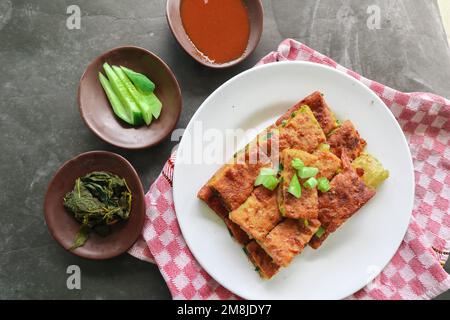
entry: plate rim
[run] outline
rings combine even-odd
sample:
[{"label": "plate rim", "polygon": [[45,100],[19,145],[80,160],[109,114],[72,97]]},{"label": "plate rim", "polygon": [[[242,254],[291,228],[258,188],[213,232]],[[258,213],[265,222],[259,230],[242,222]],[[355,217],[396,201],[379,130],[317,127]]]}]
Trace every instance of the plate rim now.
[{"label": "plate rim", "polygon": [[[327,70],[331,72],[339,74],[349,79],[356,85],[360,87],[364,90],[384,108],[400,135],[402,142],[406,148],[408,159],[409,175],[412,182],[408,194],[412,194],[410,206],[408,221],[399,233],[399,240],[396,241],[395,249],[390,257],[378,272],[371,274],[362,286],[358,286],[354,291],[344,296],[339,296],[334,300],[341,300],[357,292],[362,289],[380,275],[396,254],[406,234],[412,219],[412,214],[414,209],[415,191],[415,182],[414,165],[412,157],[411,150],[404,132],[401,128],[399,123],[391,111],[380,97],[364,83],[356,79],[350,75],[338,69],[325,65],[313,62],[305,61],[280,61],[278,62],[255,66],[236,75],[225,82],[216,89],[202,102],[200,106],[194,114],[186,127],[185,132],[189,130],[207,104],[214,98],[216,94],[238,79],[244,77],[248,74],[263,69],[267,69],[283,65],[293,65],[310,66]],[[189,237],[186,237],[187,231],[182,223],[180,223],[180,216],[177,209],[177,192],[174,191],[177,189],[177,164],[180,162],[179,157],[176,157],[174,165],[173,180],[173,196],[175,212],[182,235],[190,251],[197,262],[212,278],[229,291],[242,298],[248,300],[252,300],[253,298],[231,289],[227,284],[215,278],[209,267],[202,263],[195,252],[191,248]],[[180,150],[183,144],[185,135],[183,135],[176,152]]]}]

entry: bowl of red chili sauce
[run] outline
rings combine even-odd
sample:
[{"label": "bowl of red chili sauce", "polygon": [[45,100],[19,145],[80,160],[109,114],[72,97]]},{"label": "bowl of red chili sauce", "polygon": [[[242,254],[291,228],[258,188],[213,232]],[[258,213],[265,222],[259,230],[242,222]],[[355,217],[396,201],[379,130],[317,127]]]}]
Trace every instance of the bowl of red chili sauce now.
[{"label": "bowl of red chili sauce", "polygon": [[186,52],[201,64],[214,68],[225,68],[238,64],[247,58],[257,46],[261,37],[263,26],[263,8],[260,0],[168,0],[166,9],[167,19],[172,32],[179,43]]}]

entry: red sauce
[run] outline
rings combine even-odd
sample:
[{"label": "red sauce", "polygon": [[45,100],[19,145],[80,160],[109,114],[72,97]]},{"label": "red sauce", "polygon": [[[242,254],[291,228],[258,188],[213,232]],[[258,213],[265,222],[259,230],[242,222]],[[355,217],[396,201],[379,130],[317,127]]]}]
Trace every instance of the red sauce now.
[{"label": "red sauce", "polygon": [[181,16],[184,28],[189,37],[198,50],[208,58],[216,63],[225,63],[236,59],[242,56],[247,46],[250,32],[250,24],[247,9],[242,0],[182,0],[181,5]]}]

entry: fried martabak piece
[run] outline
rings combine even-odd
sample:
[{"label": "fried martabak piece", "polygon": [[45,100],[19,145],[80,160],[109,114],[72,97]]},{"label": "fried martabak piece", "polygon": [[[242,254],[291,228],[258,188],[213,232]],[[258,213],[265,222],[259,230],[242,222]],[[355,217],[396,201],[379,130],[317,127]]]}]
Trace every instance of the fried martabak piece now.
[{"label": "fried martabak piece", "polygon": [[365,140],[361,138],[359,132],[355,128],[352,122],[347,120],[337,129],[328,137],[328,143],[330,146],[333,153],[341,158],[344,151],[350,159],[352,161],[359,157],[362,152],[365,148],[367,144]]},{"label": "fried martabak piece", "polygon": [[198,194],[198,197],[206,203],[224,222],[227,226],[228,230],[229,230],[231,235],[238,243],[242,245],[246,245],[250,240],[248,236],[238,225],[231,221],[228,217],[228,213],[227,209],[223,205],[221,199],[214,195],[214,193],[210,187],[206,185],[202,188]]},{"label": "fried martabak piece", "polygon": [[255,144],[251,144],[244,150],[236,154],[232,161],[222,167],[210,180],[206,185],[210,188],[213,193],[221,200],[224,207],[230,212],[240,207],[248,198],[252,193],[254,189],[254,183],[259,174],[261,169],[265,167],[271,167],[272,163],[265,153],[260,151],[259,145]]},{"label": "fried martabak piece", "polygon": [[[319,172],[316,178],[325,177],[329,180],[336,175],[341,168],[341,160],[329,151],[316,151],[313,155],[300,150],[291,149],[287,149],[282,152],[281,161],[283,168],[281,175],[281,182],[278,191],[278,205],[283,216],[287,218],[298,219],[317,219],[319,211],[318,196],[318,192],[316,188],[310,189],[302,188],[301,198],[297,198],[288,192],[291,180],[296,171],[292,166],[292,162],[295,158],[301,160],[305,166],[318,168]],[[299,179],[302,185],[306,180]]]},{"label": "fried martabak piece", "polygon": [[268,280],[272,278],[273,276],[277,274],[280,268],[272,259],[261,247],[256,241],[250,241],[245,248],[245,252],[250,260],[255,266],[261,277]]},{"label": "fried martabak piece", "polygon": [[270,232],[264,240],[258,242],[264,250],[273,260],[275,264],[286,268],[291,263],[295,256],[296,256],[302,252],[313,236],[318,230],[320,226],[320,222],[317,220],[304,221],[302,220],[286,219]]},{"label": "fried martabak piece", "polygon": [[258,240],[263,240],[266,236],[282,219],[278,208],[276,192],[275,191],[271,191],[263,187],[259,187],[254,190],[252,195],[237,209],[231,212],[229,215],[230,220],[238,225],[252,238]]},{"label": "fried martabak piece", "polygon": [[311,110],[308,106],[301,106],[298,110],[293,112],[288,119],[282,121],[280,125],[277,129],[279,142],[279,151],[281,152],[286,149],[299,149],[311,153],[315,151],[318,147],[326,141],[326,137],[319,123],[318,123]]},{"label": "fried martabak piece", "polygon": [[292,113],[300,109],[300,107],[306,105],[310,108],[323,130],[327,135],[337,127],[336,119],[334,115],[326,102],[322,93],[317,91],[313,93],[301,101],[292,108],[284,115],[277,121],[277,125],[281,125],[283,121],[288,120],[288,119]]},{"label": "fried martabak piece", "polygon": [[[347,164],[345,164],[346,168],[343,172],[337,175],[330,183],[331,191],[319,194],[319,220],[321,224],[321,230],[319,234],[315,235],[311,241],[310,245],[315,249],[319,248],[327,238],[348,220],[374,196],[376,191],[367,187],[356,171]],[[344,164],[349,160],[343,160]]]},{"label": "fried martabak piece", "polygon": [[342,162],[336,155],[329,151],[316,150],[313,155],[317,157],[314,163],[308,165],[313,167],[317,167],[319,170],[318,178],[324,177],[330,180],[342,169]]},{"label": "fried martabak piece", "polygon": [[[291,164],[294,159],[301,159],[305,165],[309,166],[317,161],[317,157],[304,151],[293,149],[287,149],[282,152],[281,161],[283,168],[281,175],[281,182],[278,188],[278,203],[281,214],[286,218],[297,219],[318,219],[318,192],[316,188],[310,189],[302,188],[301,198],[297,198],[288,192],[291,180],[296,173],[296,171]],[[302,185],[304,181],[300,180]]]}]

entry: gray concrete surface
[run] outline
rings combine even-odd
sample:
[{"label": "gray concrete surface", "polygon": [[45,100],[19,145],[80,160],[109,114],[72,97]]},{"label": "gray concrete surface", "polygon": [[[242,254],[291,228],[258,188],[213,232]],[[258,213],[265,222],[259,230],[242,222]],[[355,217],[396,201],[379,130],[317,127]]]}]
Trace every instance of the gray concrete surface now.
[{"label": "gray concrete surface", "polygon": [[[76,103],[76,92],[79,79],[88,62],[99,53],[116,46],[126,44],[142,46],[155,52],[172,67],[180,83],[184,99],[184,108],[178,127],[185,127],[198,106],[217,87],[232,76],[251,67],[265,54],[276,47],[283,38],[290,37],[298,39],[368,77],[405,91],[429,91],[450,97],[450,54],[435,1],[425,0],[264,0],[265,16],[264,32],[260,45],[252,57],[237,67],[221,71],[206,69],[195,62],[183,52],[170,33],[165,19],[165,0],[70,0],[0,0],[0,126],[1,130],[0,143],[0,204],[2,209],[0,228],[0,299],[56,299],[166,299],[171,297],[156,267],[125,255],[111,261],[97,262],[82,260],[61,249],[50,236],[44,222],[42,208],[45,188],[54,171],[66,160],[79,153],[95,149],[111,150],[127,157],[138,170],[146,189],[157,176],[173,145],[169,140],[154,148],[139,152],[126,152],[103,143],[86,128],[80,118]],[[82,272],[82,290],[69,291],[66,287],[66,267],[72,264],[80,265]],[[66,8],[73,3],[79,5],[82,12],[81,30],[67,30],[66,25]],[[378,5],[381,10],[381,30],[369,30],[366,24],[368,5]],[[441,298],[450,298],[449,292]]]}]

